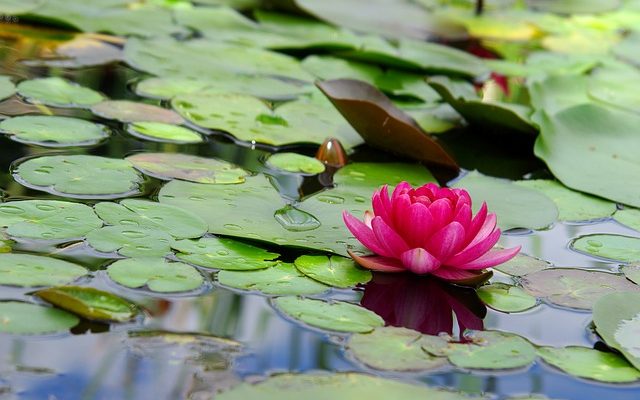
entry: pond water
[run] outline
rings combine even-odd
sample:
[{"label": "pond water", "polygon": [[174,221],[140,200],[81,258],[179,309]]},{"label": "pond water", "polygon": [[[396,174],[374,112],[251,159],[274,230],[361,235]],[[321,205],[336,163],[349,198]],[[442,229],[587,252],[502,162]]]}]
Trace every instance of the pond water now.
[{"label": "pond water", "polygon": [[[498,400],[537,394],[553,399],[603,399],[630,400],[640,398],[640,383],[607,384],[573,376],[538,360],[525,367],[507,370],[467,370],[449,365],[427,372],[383,371],[367,367],[346,349],[349,334],[319,329],[306,325],[275,309],[272,296],[228,288],[218,283],[211,269],[198,267],[206,281],[197,289],[174,294],[158,293],[144,288],[130,289],[111,280],[105,268],[123,256],[98,252],[83,240],[51,242],[11,236],[13,253],[38,254],[79,264],[93,272],[74,282],[78,285],[97,288],[128,299],[144,308],[144,313],[130,321],[110,324],[83,320],[69,331],[50,334],[0,334],[0,399],[208,399],[243,382],[256,382],[274,373],[359,372],[416,384],[453,389],[470,394],[487,394]],[[523,312],[505,313],[486,307],[471,289],[452,286],[433,279],[413,279],[376,273],[370,282],[345,289],[333,288],[312,298],[339,300],[360,304],[383,317],[388,325],[408,327],[433,335],[443,331],[459,337],[461,328],[507,331],[522,336],[538,346],[579,346],[609,351],[591,327],[592,312],[553,305],[539,300],[536,306]],[[204,137],[203,143],[188,144],[162,143],[132,136],[124,123],[97,117],[86,109],[33,105],[17,94],[0,103],[0,118],[22,115],[57,115],[75,117],[104,124],[111,129],[110,138],[92,146],[51,148],[16,142],[7,135],[0,135],[0,186],[3,190],[3,202],[41,199],[75,201],[94,206],[101,198],[88,200],[50,194],[37,190],[17,176],[18,165],[29,159],[51,155],[85,154],[120,159],[139,153],[180,153],[222,160],[240,167],[254,175],[267,174],[283,199],[295,201],[331,188],[330,173],[315,175],[279,172],[265,165],[267,157],[283,148],[235,140],[225,133],[185,123]],[[135,94],[135,84],[148,75],[121,63],[79,68],[34,65],[55,31],[13,24],[0,24],[0,74],[9,76],[14,82],[41,77],[61,77],[100,92],[109,99],[128,100],[171,108],[170,101],[146,99]],[[471,124],[437,136],[454,153],[463,172],[477,170],[486,175],[511,179],[551,176],[544,164],[529,151],[515,150],[530,147],[531,137],[508,139],[490,136],[489,142],[477,138],[482,129]],[[608,261],[569,249],[570,240],[587,234],[604,233],[637,236],[637,231],[607,218],[585,223],[555,222],[551,228],[539,230],[515,229],[504,233],[499,243],[503,247],[522,246],[523,253],[547,261],[555,266],[619,272],[620,262]],[[349,162],[413,162],[364,145],[349,151]],[[48,304],[32,296],[33,287],[0,286],[0,299]],[[157,201],[165,181],[147,176],[137,197]],[[264,248],[281,254],[280,260],[290,262],[311,251],[259,243]],[[318,148],[318,144],[295,144],[284,147],[287,151],[313,156]],[[517,283],[521,280],[496,270],[491,282]],[[243,210],[229,209],[241,221]],[[217,338],[231,339],[241,344],[241,348]]]}]

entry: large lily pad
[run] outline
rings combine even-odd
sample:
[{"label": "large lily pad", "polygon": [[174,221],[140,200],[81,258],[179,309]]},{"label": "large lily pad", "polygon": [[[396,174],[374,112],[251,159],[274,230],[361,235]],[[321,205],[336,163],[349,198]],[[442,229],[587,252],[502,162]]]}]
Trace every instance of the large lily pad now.
[{"label": "large lily pad", "polygon": [[382,70],[374,65],[357,62],[330,56],[321,56],[313,55],[305,58],[302,62],[302,67],[321,80],[346,79],[354,79],[374,84],[379,76],[382,75]]},{"label": "large lily pad", "polygon": [[7,134],[13,140],[24,143],[33,144],[45,147],[88,146],[101,142],[109,136],[109,131],[105,126],[80,119],[57,116],[18,116],[1,121],[0,124],[0,132]]},{"label": "large lily pad", "polygon": [[290,317],[298,320],[314,327],[327,330],[343,332],[358,332],[362,333],[369,332],[376,328],[384,325],[384,321],[376,314],[362,307],[347,302],[341,301],[328,302],[323,300],[305,299],[294,297],[281,297],[274,300],[276,307]]},{"label": "large lily pad", "polygon": [[502,283],[493,283],[493,284],[482,286],[477,289],[477,293],[481,300],[488,306],[499,311],[511,313],[521,312],[529,309],[533,307],[537,304],[537,299],[518,287]]},{"label": "large lily pad", "polygon": [[626,277],[626,278],[635,283],[639,285],[640,285],[640,264],[629,264],[629,265],[622,266],[620,270]]},{"label": "large lily pad", "polygon": [[512,276],[519,277],[537,272],[552,266],[550,262],[543,260],[521,253],[519,253],[512,259],[504,263],[494,267],[494,269]]},{"label": "large lily pad", "polygon": [[522,277],[521,282],[524,289],[533,296],[542,298],[553,304],[560,306],[586,310],[590,310],[599,298],[607,294],[618,291],[640,291],[640,288],[627,280],[622,276],[610,273],[568,268],[550,268]]},{"label": "large lily pad", "polygon": [[640,231],[640,209],[628,208],[624,208],[626,209],[618,210],[614,215],[614,219],[618,222],[631,228],[637,231]]},{"label": "large lily pad", "polygon": [[13,237],[51,240],[81,238],[89,232],[103,225],[91,208],[83,204],[50,200],[25,200],[0,203],[0,226],[6,227],[6,233]]},{"label": "large lily pad", "polygon": [[69,262],[48,257],[25,254],[10,254],[4,253],[0,255],[0,284],[27,287],[59,285],[69,283],[83,276],[87,275],[88,271],[84,268],[78,265]]},{"label": "large lily pad", "polygon": [[543,229],[554,223],[558,215],[558,210],[554,202],[545,195],[532,189],[522,187],[511,182],[483,175],[475,171],[468,174],[456,182],[454,186],[466,189],[469,193],[473,201],[473,211],[477,212],[483,202],[486,202],[489,210],[497,215],[498,226],[505,230],[513,228]]},{"label": "large lily pad", "polygon": [[265,164],[270,167],[289,172],[309,174],[318,174],[324,172],[326,166],[318,159],[294,153],[290,153],[286,152],[284,153],[277,153],[269,156]]},{"label": "large lily pad", "polygon": [[161,142],[184,144],[189,143],[199,143],[203,141],[202,137],[199,133],[187,128],[179,126],[157,122],[138,122],[129,125],[128,132],[134,136],[144,139]]},{"label": "large lily pad", "polygon": [[193,267],[183,263],[177,262],[170,262],[163,258],[158,258],[146,257],[144,258],[135,258],[117,261],[107,267],[107,273],[110,278],[121,285],[131,288],[141,288],[145,287],[154,292],[167,293],[180,292],[193,290],[199,288],[204,282],[202,275]]},{"label": "large lily pad", "polygon": [[640,293],[621,292],[610,294],[599,299],[596,303],[593,309],[593,319],[597,332],[604,340],[607,345],[621,352],[636,369],[640,369],[640,343],[638,332],[640,328]]},{"label": "large lily pad", "polygon": [[119,255],[127,257],[155,257],[168,255],[171,251],[171,245],[173,238],[167,233],[161,230],[152,229],[142,226],[114,225],[116,226],[108,226],[89,232],[86,237],[87,243],[93,248],[104,253],[110,253],[117,252]]},{"label": "large lily pad", "polygon": [[213,183],[222,184],[239,183],[243,182],[248,172],[225,161],[214,159],[176,153],[139,153],[125,158],[130,162],[138,169],[144,173],[157,178],[165,180],[177,179],[200,183],[215,184]]},{"label": "large lily pad", "polygon": [[296,268],[305,275],[318,281],[331,286],[342,288],[348,288],[360,283],[365,283],[372,279],[371,271],[360,269],[352,259],[338,256],[320,256],[304,255],[297,258],[294,263]]},{"label": "large lily pad", "polygon": [[602,382],[615,383],[635,382],[640,379],[640,371],[634,368],[622,357],[614,353],[600,351],[590,348],[575,346],[569,346],[564,348],[544,347],[537,348],[538,355],[547,363],[571,375],[583,378],[590,379]]},{"label": "large lily pad", "polygon": [[175,241],[171,246],[178,251],[177,257],[182,260],[202,267],[223,270],[239,270],[244,271],[268,268],[275,265],[279,254],[267,251],[261,248],[231,239],[225,238],[208,237],[197,240],[185,240]]},{"label": "large lily pad", "polygon": [[35,189],[67,197],[84,198],[111,198],[126,197],[140,192],[140,188],[143,178],[128,161],[88,155],[62,155],[60,156],[43,156],[26,160],[18,165],[14,171],[14,175],[19,182]]},{"label": "large lily pad", "polygon": [[269,295],[307,295],[323,293],[329,289],[329,287],[300,273],[292,263],[279,263],[274,266],[263,269],[251,271],[237,271],[223,270],[217,274],[217,280],[222,285],[238,289],[252,291],[257,291]]},{"label": "large lily pad", "polygon": [[0,332],[14,334],[46,334],[66,331],[79,323],[79,319],[75,316],[65,311],[33,304],[15,301],[2,301],[0,305]]},{"label": "large lily pad", "polygon": [[40,290],[34,293],[38,297],[60,308],[70,311],[87,319],[103,321],[116,321],[121,322],[131,320],[138,312],[136,305],[120,297],[108,292],[89,287],[69,286],[61,286]]},{"label": "large lily pad", "polygon": [[0,75],[0,100],[3,100],[11,96],[16,92],[16,88],[11,79],[9,76]]},{"label": "large lily pad", "polygon": [[87,108],[104,100],[104,96],[93,90],[68,81],[58,77],[49,77],[23,81],[17,85],[18,94],[25,98],[29,102],[37,104],[42,104],[59,107],[74,107]]},{"label": "large lily pad", "polygon": [[427,353],[422,349],[423,335],[419,332],[410,329],[393,327],[380,327],[369,333],[355,334],[350,337],[347,347],[352,356],[369,367],[380,370],[401,371],[423,371],[437,369],[447,364],[446,358],[434,356]]},{"label": "large lily pad", "polygon": [[145,122],[156,122],[168,124],[180,124],[184,122],[182,118],[173,111],[149,104],[135,102],[124,100],[107,100],[91,106],[91,111],[98,116],[107,119],[115,120],[126,123]]},{"label": "large lily pad", "polygon": [[602,258],[613,261],[618,261],[626,263],[640,261],[640,238],[621,235],[609,234],[593,234],[583,236],[573,240],[570,244],[571,249],[596,257]]}]

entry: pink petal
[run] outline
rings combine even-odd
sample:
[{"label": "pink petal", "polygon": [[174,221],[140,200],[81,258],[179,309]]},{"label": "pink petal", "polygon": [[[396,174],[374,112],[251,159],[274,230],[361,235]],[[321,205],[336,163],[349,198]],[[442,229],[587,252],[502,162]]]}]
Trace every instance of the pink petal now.
[{"label": "pink petal", "polygon": [[374,256],[358,256],[348,249],[348,254],[361,266],[367,269],[384,272],[402,272],[406,271],[400,261],[396,259],[386,257]]},{"label": "pink petal", "polygon": [[[457,210],[453,219],[453,220],[458,222],[465,228],[465,232],[470,227],[472,218],[472,214],[471,205],[464,203],[458,203],[456,206]],[[462,204],[459,208],[457,207]],[[466,239],[466,233],[465,236]]]},{"label": "pink petal", "polygon": [[476,235],[467,246],[472,246],[482,241],[494,232],[495,228],[496,230],[497,219],[496,215],[492,213],[489,213],[486,218],[484,223]]},{"label": "pink petal", "polygon": [[438,229],[442,227],[451,221],[453,212],[452,207],[450,200],[443,198],[436,200],[428,207],[433,217],[434,223],[434,229]]},{"label": "pink petal", "polygon": [[484,225],[488,212],[486,202],[484,202],[476,215],[472,220],[470,226],[467,227],[466,231],[466,235],[465,242],[470,243],[476,236],[480,229]]},{"label": "pink petal", "polygon": [[402,264],[411,271],[417,274],[426,274],[431,272],[440,267],[440,262],[426,250],[422,248],[415,248],[402,253],[401,258]]},{"label": "pink petal", "polygon": [[395,188],[392,194],[391,199],[391,203],[393,203],[396,201],[397,197],[403,195],[408,194],[408,192],[412,189],[411,185],[408,182],[404,181],[398,184]]},{"label": "pink petal", "polygon": [[475,270],[487,268],[497,265],[501,264],[513,258],[520,250],[521,246],[519,246],[514,248],[498,250],[496,249],[490,251],[484,255],[468,263],[457,266],[456,268],[467,270]]},{"label": "pink petal", "polygon": [[409,217],[411,202],[409,195],[405,194],[396,196],[392,203],[392,214],[393,226],[397,229],[408,225]]},{"label": "pink petal", "polygon": [[446,225],[434,233],[427,241],[427,248],[431,254],[440,260],[444,260],[459,251],[465,238],[465,231],[463,226],[459,223],[454,221]]},{"label": "pink petal", "polygon": [[399,234],[395,231],[380,217],[376,216],[372,221],[372,229],[378,242],[387,249],[386,254],[379,253],[379,254],[396,258],[400,258],[400,255],[409,249],[409,247]]},{"label": "pink petal", "polygon": [[359,241],[366,247],[373,252],[383,256],[387,256],[391,255],[386,249],[386,248],[380,245],[372,229],[362,222],[346,211],[343,211],[343,221],[349,230],[356,238]]},{"label": "pink petal", "polygon": [[473,245],[469,245],[456,255],[445,261],[445,265],[454,267],[458,265],[465,264],[478,258],[489,251],[498,241],[500,237],[501,231],[497,228],[487,237],[483,240]]},{"label": "pink petal", "polygon": [[388,189],[387,185],[385,185],[374,193],[372,197],[372,201],[373,211],[375,215],[381,217],[386,221],[390,221],[391,205],[388,195]]},{"label": "pink petal", "polygon": [[433,232],[433,218],[427,206],[420,203],[415,203],[410,206],[409,214],[402,227],[403,236],[407,242],[408,245],[414,247],[421,247],[425,241]]},{"label": "pink petal", "polygon": [[469,271],[452,268],[442,267],[432,272],[432,276],[433,275],[444,280],[460,280],[472,278],[478,275],[476,272]]},{"label": "pink petal", "polygon": [[376,216],[370,210],[366,210],[364,214],[364,222],[367,227],[371,228],[371,223],[372,219]]}]

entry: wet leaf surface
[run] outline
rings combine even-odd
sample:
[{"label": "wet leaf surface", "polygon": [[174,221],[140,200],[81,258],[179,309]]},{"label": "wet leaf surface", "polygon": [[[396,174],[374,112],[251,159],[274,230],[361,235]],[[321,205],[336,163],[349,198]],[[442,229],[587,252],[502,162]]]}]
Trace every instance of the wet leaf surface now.
[{"label": "wet leaf surface", "polygon": [[203,141],[202,136],[193,130],[179,126],[157,122],[138,122],[129,125],[128,132],[134,136],[148,140],[171,143],[199,143]]},{"label": "wet leaf surface", "polygon": [[176,256],[182,260],[202,267],[215,269],[228,270],[252,270],[268,268],[275,265],[279,254],[267,251],[261,248],[234,240],[226,238],[207,237],[196,240],[185,240],[175,241],[171,246],[177,251]]},{"label": "wet leaf surface", "polygon": [[93,146],[109,137],[109,131],[105,126],[74,118],[55,116],[18,116],[1,121],[0,124],[0,132],[7,134],[13,140],[24,143],[33,144],[46,147]]},{"label": "wet leaf surface", "polygon": [[155,122],[169,124],[180,124],[184,122],[180,116],[171,110],[165,109],[154,105],[124,100],[107,100],[91,106],[91,111],[96,115],[102,118],[128,123],[143,122]]},{"label": "wet leaf surface", "polygon": [[116,253],[121,256],[128,257],[155,257],[168,255],[171,251],[172,236],[161,230],[145,227],[121,225],[108,226],[89,232],[86,237],[87,243],[94,249],[103,253]]},{"label": "wet leaf surface", "polygon": [[371,280],[372,276],[371,272],[360,268],[350,259],[337,256],[319,256],[305,255],[297,258],[294,263],[296,268],[306,276],[333,287],[348,288],[360,283],[365,283]]},{"label": "wet leaf surface", "polygon": [[[625,357],[636,369],[640,368],[640,341],[637,333],[640,328],[640,293],[636,293],[628,292],[615,293],[609,294],[601,298],[595,303],[593,311],[593,321],[595,325],[597,333],[602,337],[607,345],[621,352]],[[636,370],[635,380],[639,378]]]},{"label": "wet leaf surface", "polygon": [[289,172],[311,174],[317,174],[325,171],[325,167],[322,162],[315,158],[309,157],[295,153],[277,153],[270,156],[266,161],[266,165],[270,167]]},{"label": "wet leaf surface", "polygon": [[182,292],[197,289],[205,282],[198,270],[186,264],[178,262],[170,262],[162,258],[146,257],[144,258],[135,258],[117,261],[109,266],[107,269],[108,276],[114,281],[119,284],[133,289],[140,288],[147,288],[153,292],[166,293]]},{"label": "wet leaf surface", "polygon": [[65,311],[33,304],[15,301],[1,301],[0,306],[0,332],[12,334],[24,334],[28,335],[39,334],[49,334],[62,332],[66,331],[79,323],[79,319],[75,316]]},{"label": "wet leaf surface", "polygon": [[482,286],[477,290],[478,295],[483,302],[490,307],[496,310],[509,313],[515,313],[527,310],[537,305],[537,299],[518,287],[502,283],[493,283],[493,284]]},{"label": "wet leaf surface", "polygon": [[79,85],[58,77],[51,77],[22,81],[17,86],[17,91],[19,95],[25,98],[28,102],[38,104],[44,104],[59,107],[74,107],[87,108],[104,100],[104,96],[93,90]]},{"label": "wet leaf surface", "polygon": [[570,248],[579,252],[607,260],[625,262],[631,262],[640,261],[640,238],[621,235],[605,234],[594,234],[583,236],[573,240],[570,244]]},{"label": "wet leaf surface", "polygon": [[75,286],[61,286],[37,291],[34,294],[38,297],[58,307],[88,319],[103,321],[113,321],[122,322],[130,320],[135,317],[138,312],[136,305],[116,295],[95,288]]},{"label": "wet leaf surface", "polygon": [[323,293],[330,287],[306,276],[296,269],[294,265],[290,263],[277,263],[276,265],[261,269],[252,271],[242,270],[223,270],[217,274],[217,281],[222,285],[236,289],[259,292],[268,295],[310,295]]},{"label": "wet leaf surface", "polygon": [[88,274],[88,271],[83,267],[69,262],[48,257],[25,254],[18,254],[4,253],[0,255],[0,284],[24,287],[51,286],[70,283]]}]

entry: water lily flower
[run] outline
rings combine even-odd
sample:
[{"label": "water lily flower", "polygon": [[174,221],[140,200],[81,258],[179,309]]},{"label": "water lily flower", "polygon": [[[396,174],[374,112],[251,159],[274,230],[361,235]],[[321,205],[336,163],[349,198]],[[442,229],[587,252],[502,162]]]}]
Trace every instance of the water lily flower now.
[{"label": "water lily flower", "polygon": [[374,193],[372,199],[373,212],[367,211],[362,221],[345,211],[343,217],[346,226],[359,241],[376,255],[370,256],[360,256],[349,250],[352,258],[365,268],[377,271],[392,272],[410,271],[416,274],[429,274],[448,281],[460,281],[473,280],[485,269],[508,261],[519,252],[520,247],[505,249],[492,249],[500,237],[501,231],[496,226],[497,222],[496,215],[488,212],[484,202],[476,215],[472,215],[472,200],[467,191],[459,188],[442,188],[432,182],[415,189],[407,182],[401,182],[395,188],[390,198],[386,184]]}]

